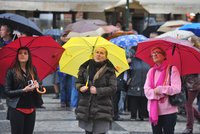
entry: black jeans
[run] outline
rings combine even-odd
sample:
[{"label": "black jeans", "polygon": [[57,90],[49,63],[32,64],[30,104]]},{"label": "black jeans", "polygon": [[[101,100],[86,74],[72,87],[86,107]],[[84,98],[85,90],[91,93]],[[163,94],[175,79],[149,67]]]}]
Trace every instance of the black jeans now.
[{"label": "black jeans", "polygon": [[11,133],[14,134],[32,134],[33,132],[34,127],[35,123],[35,117],[36,115],[35,110],[33,113],[29,114],[25,114],[15,109],[11,108],[9,108],[8,114],[11,126]]},{"label": "black jeans", "polygon": [[175,113],[172,114],[164,115],[159,116],[158,119],[158,124],[154,126],[152,123],[152,126],[153,134],[174,134],[174,130],[176,123],[177,118],[177,114]]}]

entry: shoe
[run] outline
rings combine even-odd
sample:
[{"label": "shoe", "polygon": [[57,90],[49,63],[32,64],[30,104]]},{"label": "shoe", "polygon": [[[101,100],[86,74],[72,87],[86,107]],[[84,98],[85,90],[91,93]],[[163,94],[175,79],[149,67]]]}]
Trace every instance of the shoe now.
[{"label": "shoe", "polygon": [[144,118],[140,118],[140,121],[144,121]]},{"label": "shoe", "polygon": [[131,121],[135,121],[137,119],[132,117],[130,119]]},{"label": "shoe", "polygon": [[57,95],[52,98],[53,99],[59,99],[59,95]]},{"label": "shoe", "polygon": [[123,121],[124,119],[120,117],[119,117],[115,119],[113,120],[115,121]]},{"label": "shoe", "polygon": [[65,103],[61,103],[61,107],[64,108],[66,107],[66,104]]},{"label": "shoe", "polygon": [[121,115],[129,115],[129,113],[124,111],[118,113]]},{"label": "shoe", "polygon": [[193,130],[188,128],[187,128],[181,133],[184,134],[192,134],[193,132]]}]

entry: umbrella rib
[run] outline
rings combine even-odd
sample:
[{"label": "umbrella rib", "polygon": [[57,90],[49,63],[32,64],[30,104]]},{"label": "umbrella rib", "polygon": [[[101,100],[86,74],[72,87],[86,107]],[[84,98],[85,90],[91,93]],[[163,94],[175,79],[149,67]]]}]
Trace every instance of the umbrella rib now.
[{"label": "umbrella rib", "polygon": [[53,69],[54,69],[54,67],[44,60],[37,56],[35,55],[31,55],[34,56],[41,60],[48,65]]}]

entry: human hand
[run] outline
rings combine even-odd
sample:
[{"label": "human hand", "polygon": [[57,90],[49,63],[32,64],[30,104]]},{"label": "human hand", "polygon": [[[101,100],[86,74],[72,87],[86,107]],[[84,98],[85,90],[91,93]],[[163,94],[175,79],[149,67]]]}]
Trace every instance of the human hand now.
[{"label": "human hand", "polygon": [[80,89],[81,92],[86,92],[88,89],[88,87],[86,86],[82,86]]},{"label": "human hand", "polygon": [[28,92],[30,92],[31,90],[31,93],[34,89],[35,91],[35,87],[36,88],[34,84],[30,84],[24,88],[23,91]]},{"label": "human hand", "polygon": [[97,94],[96,87],[92,86],[90,88],[90,93],[93,94]]},{"label": "human hand", "polygon": [[154,91],[154,93],[158,95],[159,93],[159,92],[158,88],[155,88]]},{"label": "human hand", "polygon": [[39,84],[36,79],[35,81],[34,79],[34,82],[35,88],[39,88]]}]

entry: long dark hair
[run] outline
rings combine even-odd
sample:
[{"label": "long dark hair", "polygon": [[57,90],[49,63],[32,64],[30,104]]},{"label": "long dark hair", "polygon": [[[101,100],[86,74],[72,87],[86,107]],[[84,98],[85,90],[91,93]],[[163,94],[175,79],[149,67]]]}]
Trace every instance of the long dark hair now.
[{"label": "long dark hair", "polygon": [[34,69],[32,62],[32,58],[31,53],[28,47],[20,47],[17,51],[16,58],[16,62],[14,64],[13,68],[16,73],[16,77],[18,77],[15,79],[19,80],[23,79],[23,76],[21,72],[22,71],[21,68],[20,63],[18,57],[20,49],[21,50],[27,50],[28,54],[28,60],[26,64],[26,71],[27,77],[32,79],[32,76],[34,79],[34,71],[33,67]]}]

